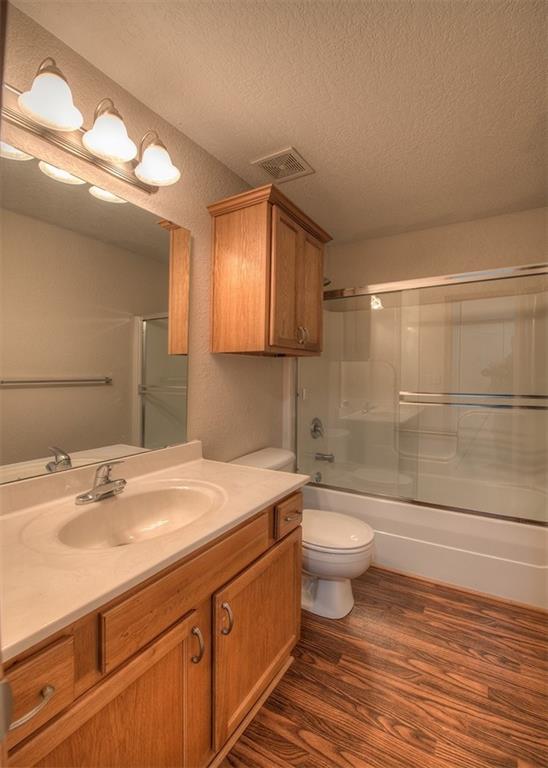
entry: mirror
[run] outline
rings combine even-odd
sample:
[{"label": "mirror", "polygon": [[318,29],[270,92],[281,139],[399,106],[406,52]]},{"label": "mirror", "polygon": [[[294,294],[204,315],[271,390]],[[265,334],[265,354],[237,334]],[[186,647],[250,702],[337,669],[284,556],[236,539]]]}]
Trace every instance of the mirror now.
[{"label": "mirror", "polygon": [[[35,158],[24,160],[0,159],[1,182],[0,415],[2,422],[0,449],[0,482],[8,482],[69,468],[82,466],[186,441],[188,277],[188,231],[168,223],[128,202],[108,202],[92,195],[88,183],[62,183],[43,172],[44,165]],[[170,285],[170,252],[177,285]],[[168,309],[170,290],[172,298],[169,320]]]}]

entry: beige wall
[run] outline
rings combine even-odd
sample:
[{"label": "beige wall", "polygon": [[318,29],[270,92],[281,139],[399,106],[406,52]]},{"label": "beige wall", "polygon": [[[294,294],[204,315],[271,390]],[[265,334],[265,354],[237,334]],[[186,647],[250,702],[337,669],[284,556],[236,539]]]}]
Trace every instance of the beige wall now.
[{"label": "beige wall", "polygon": [[[282,360],[239,356],[214,356],[209,353],[210,275],[210,220],[206,204],[246,189],[245,182],[175,128],[160,118],[72,50],[11,5],[8,16],[5,70],[5,81],[21,90],[28,87],[41,60],[47,56],[53,56],[69,80],[76,103],[83,113],[86,126],[90,126],[95,105],[105,96],[111,97],[124,117],[132,138],[137,141],[149,129],[157,129],[183,175],[180,182],[151,196],[114,179],[83,161],[70,157],[39,139],[6,124],[1,125],[3,138],[35,155],[73,171],[88,181],[107,188],[140,206],[190,229],[192,233],[192,256],[190,322],[189,410],[188,438],[202,438],[206,457],[223,460],[268,445],[281,444]],[[178,98],[177,81],[161,84],[172,91],[174,99]]]},{"label": "beige wall", "polygon": [[539,208],[520,212],[411,232],[394,236],[330,246],[328,250],[326,274],[332,281],[330,289],[356,286],[501,267],[542,262],[547,260],[547,234],[548,208]]},{"label": "beige wall", "polygon": [[6,378],[60,378],[112,376],[112,386],[2,390],[0,394],[1,431],[0,463],[5,464],[46,456],[50,453],[48,446],[57,445],[71,452],[115,444],[133,444],[134,338],[134,316],[164,312],[167,308],[168,272],[166,264],[39,220],[0,209],[0,226],[2,245],[0,262],[2,321],[0,327],[1,373]]}]

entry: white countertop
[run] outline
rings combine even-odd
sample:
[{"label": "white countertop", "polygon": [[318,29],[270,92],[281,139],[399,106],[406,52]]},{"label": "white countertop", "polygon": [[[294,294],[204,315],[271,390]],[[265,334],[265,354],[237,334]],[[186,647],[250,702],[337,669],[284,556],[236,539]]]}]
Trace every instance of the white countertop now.
[{"label": "white countertop", "polygon": [[[187,479],[213,483],[223,489],[226,497],[222,507],[171,533],[127,546],[107,549],[77,549],[64,545],[57,537],[58,532],[68,521],[89,508],[66,503],[75,495],[61,497],[52,502],[29,507],[0,516],[0,543],[2,592],[1,609],[2,660],[6,661],[170,565],[229,530],[267,506],[303,486],[308,480],[308,476],[198,459],[142,475],[148,480]],[[131,483],[141,478],[128,479],[128,490]]]}]

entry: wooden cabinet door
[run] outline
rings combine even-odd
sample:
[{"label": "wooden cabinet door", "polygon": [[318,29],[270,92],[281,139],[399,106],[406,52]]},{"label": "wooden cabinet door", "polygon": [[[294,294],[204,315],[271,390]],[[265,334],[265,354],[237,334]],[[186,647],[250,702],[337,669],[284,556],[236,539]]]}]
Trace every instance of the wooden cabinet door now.
[{"label": "wooden cabinet door", "polygon": [[270,316],[270,328],[269,341],[271,346],[295,349],[300,349],[297,331],[297,275],[302,233],[301,227],[275,204],[272,209],[271,291]]},{"label": "wooden cabinet door", "polygon": [[214,722],[215,750],[219,750],[236,728],[271,680],[287,660],[300,633],[301,528],[291,533],[276,546],[214,595]]},{"label": "wooden cabinet door", "polygon": [[55,721],[10,753],[10,764],[14,766],[39,766],[43,768],[144,768],[175,768],[184,766],[186,733],[185,706],[189,657],[194,650],[192,631],[197,613],[192,612],[153,642],[139,654],[80,699]]},{"label": "wooden cabinet door", "polygon": [[300,346],[309,351],[321,351],[322,334],[323,274],[323,244],[303,229],[297,272],[297,303],[296,307],[297,319],[297,328],[304,328],[304,343]]}]

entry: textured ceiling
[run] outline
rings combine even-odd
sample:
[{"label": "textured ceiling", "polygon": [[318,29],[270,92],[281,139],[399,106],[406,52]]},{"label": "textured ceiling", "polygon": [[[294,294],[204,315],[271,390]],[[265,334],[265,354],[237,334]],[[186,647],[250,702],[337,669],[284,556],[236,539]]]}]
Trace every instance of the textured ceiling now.
[{"label": "textured ceiling", "polygon": [[251,160],[293,144],[318,173],[283,185],[285,191],[340,241],[383,235],[542,205],[546,201],[545,86],[546,4],[540,0],[361,0],[183,0],[168,2],[93,2],[16,0],[16,5],[254,186],[268,181],[263,172],[248,165]]}]

